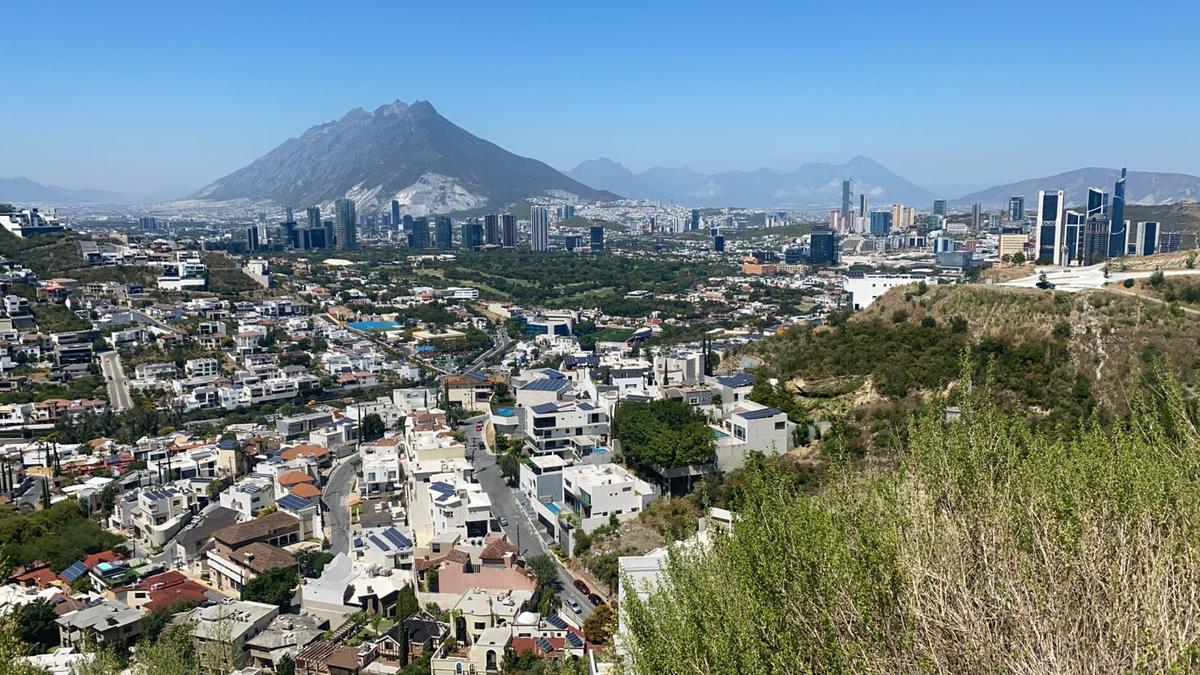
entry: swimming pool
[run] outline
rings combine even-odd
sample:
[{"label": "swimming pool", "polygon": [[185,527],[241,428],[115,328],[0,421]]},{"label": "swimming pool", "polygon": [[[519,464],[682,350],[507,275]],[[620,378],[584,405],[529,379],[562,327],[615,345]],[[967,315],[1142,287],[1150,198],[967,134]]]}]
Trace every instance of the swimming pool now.
[{"label": "swimming pool", "polygon": [[729,434],[713,427],[711,430],[715,439],[729,438]]},{"label": "swimming pool", "polygon": [[370,331],[391,329],[400,325],[392,321],[357,321],[346,324],[351,328],[362,331]]},{"label": "swimming pool", "polygon": [[503,417],[511,417],[515,415],[514,409],[510,407],[501,407],[496,409],[496,414]]}]

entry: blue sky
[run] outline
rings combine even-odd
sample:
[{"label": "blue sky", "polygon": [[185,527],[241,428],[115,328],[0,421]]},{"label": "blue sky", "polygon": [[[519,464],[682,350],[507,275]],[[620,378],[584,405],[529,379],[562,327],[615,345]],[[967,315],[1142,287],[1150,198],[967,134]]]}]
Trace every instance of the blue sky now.
[{"label": "blue sky", "polygon": [[1095,165],[1200,173],[1200,52],[1195,35],[1200,3],[1015,2],[971,3],[450,2],[296,3],[257,1],[191,3],[13,2],[4,8],[9,41],[0,66],[8,96],[0,111],[0,176],[24,175],[41,182],[118,190],[134,196],[169,186],[196,188],[245,164],[286,139],[359,106],[369,110],[392,100],[430,100],[449,120],[503,147],[565,169],[584,159],[605,155],[639,170],[655,165],[714,170],[792,167],[811,160],[840,162],[863,153],[924,186],[982,185]]}]

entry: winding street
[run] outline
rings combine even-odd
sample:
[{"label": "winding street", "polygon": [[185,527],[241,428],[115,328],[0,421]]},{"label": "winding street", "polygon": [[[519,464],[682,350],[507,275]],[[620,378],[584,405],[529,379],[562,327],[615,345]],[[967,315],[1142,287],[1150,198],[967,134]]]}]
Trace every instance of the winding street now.
[{"label": "winding street", "polygon": [[359,454],[355,454],[341,461],[330,473],[322,493],[322,499],[326,507],[329,520],[331,543],[330,552],[334,555],[341,553],[349,553],[351,528],[351,518],[347,499],[353,490],[357,475],[357,468],[361,460]]}]

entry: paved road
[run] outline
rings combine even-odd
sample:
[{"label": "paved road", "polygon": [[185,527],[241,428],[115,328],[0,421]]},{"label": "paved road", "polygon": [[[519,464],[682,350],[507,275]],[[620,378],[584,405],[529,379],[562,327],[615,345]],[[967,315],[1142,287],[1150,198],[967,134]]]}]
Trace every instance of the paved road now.
[{"label": "paved road", "polygon": [[115,351],[110,351],[99,354],[100,365],[107,384],[109,400],[113,410],[127,410],[133,407],[132,398],[127,378],[121,365],[119,353]]},{"label": "paved road", "polygon": [[[1060,267],[1054,266],[1038,267],[1034,273],[1029,276],[998,284],[1004,286],[1035,288],[1044,272],[1047,281],[1055,285],[1055,290],[1070,292],[1075,292],[1100,288],[1108,284],[1118,284],[1127,279],[1136,279],[1149,278],[1154,272],[1150,270],[1127,272],[1118,272],[1115,265],[1110,265],[1109,277],[1104,276],[1104,263],[1086,267]],[[1199,270],[1163,270],[1163,276],[1184,276],[1200,274]]]},{"label": "paved road", "polygon": [[331,533],[331,552],[334,556],[340,553],[349,553],[351,528],[350,510],[346,500],[354,488],[360,456],[356,454],[341,461],[331,472],[323,490],[322,498],[327,507]]},{"label": "paved road", "polygon": [[[472,462],[475,469],[475,476],[490,498],[494,517],[507,519],[508,526],[503,528],[511,541],[520,547],[522,556],[527,559],[539,555],[546,555],[557,562],[556,558],[549,553],[547,540],[549,536],[542,527],[534,525],[519,504],[514,490],[508,487],[493,454],[485,447],[475,451]],[[593,608],[589,600],[573,586],[574,578],[560,565],[556,565],[561,586],[559,593],[560,598],[572,597],[580,604],[583,614],[577,618],[580,622],[590,614]],[[482,420],[482,416],[468,421],[463,428],[467,447],[480,442],[482,433],[475,431],[475,424]],[[571,610],[563,602],[563,613],[571,614]]]},{"label": "paved road", "polygon": [[477,370],[490,358],[496,354],[501,352],[507,348],[511,340],[507,333],[506,325],[500,324],[496,331],[495,336],[494,344],[492,348],[486,350],[470,363],[460,369],[460,373],[471,372]]}]

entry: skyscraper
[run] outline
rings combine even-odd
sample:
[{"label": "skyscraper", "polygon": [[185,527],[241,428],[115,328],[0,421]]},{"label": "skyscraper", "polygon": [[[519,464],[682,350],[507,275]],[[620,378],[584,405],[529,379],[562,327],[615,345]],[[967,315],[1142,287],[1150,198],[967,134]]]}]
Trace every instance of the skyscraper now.
[{"label": "skyscraper", "polygon": [[877,236],[885,236],[890,233],[893,221],[893,213],[885,211],[874,211],[870,213],[870,234]]},{"label": "skyscraper", "polygon": [[1009,202],[1009,221],[1018,222],[1024,220],[1024,196],[1011,196]]},{"label": "skyscraper", "polygon": [[321,212],[320,208],[317,206],[311,206],[306,211],[309,230],[310,229],[322,228]]},{"label": "skyscraper", "polygon": [[259,234],[257,226],[251,226],[247,228],[246,245],[247,251],[252,252],[259,250]]},{"label": "skyscraper", "polygon": [[1062,245],[1064,209],[1064,194],[1062,190],[1050,191],[1043,190],[1038,193],[1038,216],[1035,254],[1037,260],[1045,260],[1055,265],[1058,257],[1057,253]]},{"label": "skyscraper", "polygon": [[448,250],[452,247],[452,222],[450,216],[446,215],[436,216],[435,225],[435,245],[437,249]]},{"label": "skyscraper", "polygon": [[483,233],[481,224],[474,220],[470,220],[462,225],[462,248],[469,251],[478,251],[481,247],[483,243]]},{"label": "skyscraper", "polygon": [[294,222],[293,214],[293,210],[290,206],[285,208],[285,217],[284,222]]},{"label": "skyscraper", "polygon": [[1159,241],[1159,223],[1155,221],[1142,221],[1137,224],[1136,236],[1134,247],[1133,254],[1139,256],[1147,256],[1155,254],[1157,252]]},{"label": "skyscraper", "polygon": [[696,231],[700,229],[700,222],[701,218],[699,209],[692,209],[690,215],[689,231]]},{"label": "skyscraper", "polygon": [[1086,215],[1090,217],[1094,216],[1107,217],[1110,205],[1108,193],[1098,188],[1089,188],[1088,191]]},{"label": "skyscraper", "polygon": [[324,233],[325,249],[334,248],[336,245],[336,239],[335,222],[332,220],[324,220],[322,226]]},{"label": "skyscraper", "polygon": [[391,202],[391,225],[398,228],[401,222],[400,211],[400,204],[398,200],[393,199]]},{"label": "skyscraper", "polygon": [[840,214],[842,222],[846,222],[850,216],[851,190],[851,181],[848,179],[842,181],[842,197]]},{"label": "skyscraper", "polygon": [[1108,253],[1109,257],[1118,257],[1125,254],[1126,250],[1127,230],[1127,223],[1124,218],[1125,204],[1126,169],[1122,168],[1120,177],[1116,182],[1111,204],[1111,215],[1109,231],[1109,242]]},{"label": "skyscraper", "polygon": [[335,215],[336,221],[335,232],[336,248],[342,250],[353,250],[357,247],[356,228],[356,214],[355,203],[349,199],[342,198],[335,201]]},{"label": "skyscraper", "polygon": [[429,248],[429,226],[427,217],[418,217],[413,219],[413,225],[409,232],[409,246],[414,249],[423,250]]},{"label": "skyscraper", "polygon": [[590,237],[589,243],[591,252],[596,253],[602,252],[604,249],[604,227],[597,225],[591,226],[589,231]]},{"label": "skyscraper", "polygon": [[810,244],[809,263],[815,265],[837,265],[837,234],[829,229],[817,226],[810,235]]},{"label": "skyscraper", "polygon": [[497,246],[501,244],[501,235],[499,223],[499,216],[495,214],[489,214],[484,217],[484,227],[485,243],[488,245]]},{"label": "skyscraper", "polygon": [[510,213],[506,213],[501,216],[503,243],[504,246],[510,248],[516,248],[517,242],[517,235],[516,220],[514,215]]},{"label": "skyscraper", "polygon": [[725,248],[725,236],[720,234],[716,234],[712,237],[713,251],[720,253],[724,252]]},{"label": "skyscraper", "polygon": [[947,201],[944,199],[939,199],[934,201],[933,208],[933,215],[944,217],[947,215]]},{"label": "skyscraper", "polygon": [[982,220],[982,207],[980,203],[977,202],[972,205],[972,228],[977,229],[981,226]]},{"label": "skyscraper", "polygon": [[548,210],[544,207],[534,205],[531,209],[531,249],[535,251],[545,251],[549,249],[549,215]]},{"label": "skyscraper", "polygon": [[860,194],[858,217],[866,217],[867,213],[867,197],[865,193]]}]

